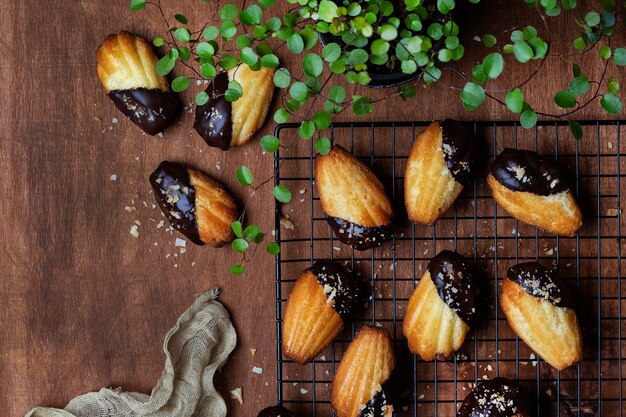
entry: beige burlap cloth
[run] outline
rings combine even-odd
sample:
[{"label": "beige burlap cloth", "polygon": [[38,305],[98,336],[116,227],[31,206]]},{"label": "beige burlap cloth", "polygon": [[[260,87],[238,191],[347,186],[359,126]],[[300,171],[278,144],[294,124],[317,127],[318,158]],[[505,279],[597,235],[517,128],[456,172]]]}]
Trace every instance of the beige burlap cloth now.
[{"label": "beige burlap cloth", "polygon": [[106,388],[74,398],[64,409],[34,408],[25,417],[138,417],[142,416],[161,417],[224,417],[227,413],[225,402],[214,386],[213,379],[215,373],[226,361],[236,344],[236,333],[225,308],[216,299],[219,290],[214,289],[200,295],[190,307],[179,318],[175,326],[168,331],[165,337],[163,348],[166,355],[165,367],[161,376],[151,394],[131,393]]}]

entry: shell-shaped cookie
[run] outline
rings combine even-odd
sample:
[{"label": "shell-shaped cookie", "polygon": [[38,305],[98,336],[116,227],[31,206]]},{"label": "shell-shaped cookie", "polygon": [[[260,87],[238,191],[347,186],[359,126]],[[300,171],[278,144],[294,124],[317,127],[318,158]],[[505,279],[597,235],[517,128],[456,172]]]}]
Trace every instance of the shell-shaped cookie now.
[{"label": "shell-shaped cookie", "polygon": [[340,241],[358,250],[365,250],[380,245],[391,237],[391,225],[393,214],[393,208],[381,182],[369,168],[341,146],[335,144],[327,155],[318,155],[315,162],[315,182],[324,213],[335,234]]},{"label": "shell-shaped cookie", "polygon": [[[196,108],[194,128],[209,146],[217,147],[226,150],[232,147],[244,144],[260,129],[263,124],[270,106],[274,90],[273,75],[275,70],[263,67],[257,71],[253,71],[244,63],[225,72],[219,74],[209,82],[206,92],[209,96],[209,101],[205,104]],[[231,81],[236,81],[241,85],[243,93],[239,99],[233,102],[226,101],[225,94]]]},{"label": "shell-shaped cookie", "polygon": [[387,329],[366,325],[359,330],[355,338],[348,347],[336,371],[333,381],[331,400],[331,405],[335,409],[337,417],[355,417],[362,416],[391,417],[393,413],[393,406],[387,402],[387,398],[382,386],[388,381],[395,366],[395,358],[390,335]]},{"label": "shell-shaped cookie", "polygon": [[150,46],[145,39],[125,31],[115,34],[109,35],[97,51],[97,73],[108,95],[118,108],[134,123],[148,134],[155,135],[166,129],[177,117],[180,111],[180,104],[174,93],[170,92],[166,78],[156,74],[155,65],[157,58]]},{"label": "shell-shaped cookie", "polygon": [[474,154],[474,138],[465,127],[456,121],[449,119],[440,122],[432,122],[426,130],[418,135],[415,141],[406,166],[404,183],[405,203],[409,217],[412,221],[424,224],[432,224],[451,207],[469,180],[472,170],[472,165]]},{"label": "shell-shaped cookie", "polygon": [[582,338],[576,314],[573,308],[573,300],[564,284],[555,273],[536,262],[514,265],[507,271],[507,275],[503,281],[500,303],[510,325],[519,337],[534,351],[549,364],[558,370],[562,370],[579,362],[582,358]]},{"label": "shell-shaped cookie", "polygon": [[532,399],[527,390],[514,381],[504,378],[499,377],[489,380],[481,381],[468,395],[457,413],[457,417],[530,417],[533,403]]},{"label": "shell-shaped cookie", "polygon": [[182,164],[168,161],[163,161],[151,175],[150,180],[156,200],[172,227],[185,235],[193,242],[199,245],[207,244],[216,247],[220,247],[234,239],[234,234],[230,225],[239,218],[239,214],[236,202],[232,196],[226,192],[219,182],[200,171]]},{"label": "shell-shaped cookie", "polygon": [[296,415],[281,405],[276,405],[274,406],[268,407],[260,411],[257,417],[296,417]]},{"label": "shell-shaped cookie", "polygon": [[307,269],[301,274],[288,298],[283,321],[282,334],[282,349],[285,356],[301,364],[305,364],[311,361],[325,349],[343,329],[344,323],[352,314],[357,300],[357,288],[350,272],[340,264],[334,261],[318,261],[312,267]]},{"label": "shell-shaped cookie", "polygon": [[416,289],[410,298],[403,324],[403,332],[408,342],[410,350],[425,360],[446,360],[461,347],[474,319],[476,308],[475,284],[471,267],[465,258],[454,252],[444,250],[431,260]]},{"label": "shell-shaped cookie", "polygon": [[566,180],[555,160],[543,157],[534,152],[526,150],[518,150],[507,148],[492,163],[487,180],[495,200],[507,211],[516,218],[524,222],[556,234],[568,236],[574,235],[582,225],[582,213]]}]

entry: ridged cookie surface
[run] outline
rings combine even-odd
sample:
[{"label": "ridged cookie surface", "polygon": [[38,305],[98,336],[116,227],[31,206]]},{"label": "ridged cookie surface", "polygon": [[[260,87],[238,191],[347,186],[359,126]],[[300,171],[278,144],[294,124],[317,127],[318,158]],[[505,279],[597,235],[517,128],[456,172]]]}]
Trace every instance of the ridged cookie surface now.
[{"label": "ridged cookie surface", "polygon": [[348,347],[338,367],[333,380],[331,403],[336,412],[337,417],[357,417],[361,416],[390,417],[393,413],[393,406],[387,402],[387,398],[382,385],[388,380],[395,365],[395,358],[390,335],[387,329],[366,325],[359,330],[355,338]]},{"label": "ridged cookie surface", "polygon": [[315,358],[331,343],[344,327],[344,321],[351,316],[357,301],[357,288],[350,273],[339,263],[332,261],[318,261],[312,267],[305,270],[297,280],[288,299],[283,320],[282,335],[282,349],[285,356],[301,364],[306,364]]},{"label": "ridged cookie surface", "polygon": [[470,178],[474,149],[474,138],[461,124],[450,119],[440,122],[434,122],[416,138],[406,166],[404,183],[405,203],[409,217],[413,221],[424,224],[432,224],[450,208]]},{"label": "ridged cookie surface", "polygon": [[335,145],[328,154],[317,156],[315,163],[315,180],[317,189],[323,209],[328,221],[339,240],[359,250],[364,250],[380,245],[391,237],[391,225],[393,214],[393,208],[381,182],[368,167],[339,145]]}]

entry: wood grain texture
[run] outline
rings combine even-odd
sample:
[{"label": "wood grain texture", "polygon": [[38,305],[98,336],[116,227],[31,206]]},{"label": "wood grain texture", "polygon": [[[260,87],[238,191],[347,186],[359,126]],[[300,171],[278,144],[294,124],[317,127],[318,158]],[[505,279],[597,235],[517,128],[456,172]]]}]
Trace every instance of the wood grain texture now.
[{"label": "wood grain texture", "polygon": [[[274,259],[258,253],[251,272],[240,278],[229,275],[227,267],[239,259],[228,249],[189,247],[186,253],[175,257],[175,236],[155,227],[149,218],[161,219],[149,191],[148,176],[162,159],[183,161],[200,168],[224,183],[242,201],[248,194],[234,182],[234,169],[245,162],[260,179],[271,175],[272,155],[261,155],[256,139],[227,153],[207,147],[192,129],[192,113],[188,113],[161,138],[146,136],[120,114],[106,96],[95,74],[95,50],[107,34],[124,29],[152,38],[162,33],[162,23],[153,9],[131,14],[127,1],[61,0],[50,2],[7,0],[0,2],[0,77],[4,84],[0,92],[0,166],[4,167],[0,182],[5,194],[0,203],[3,217],[0,244],[2,271],[0,282],[0,371],[5,389],[0,390],[0,403],[7,416],[22,415],[36,405],[63,407],[73,396],[105,386],[148,392],[160,375],[164,358],[161,347],[164,334],[197,293],[215,286],[222,288],[221,301],[229,308],[239,335],[239,345],[217,381],[234,417],[251,416],[276,400],[275,375]],[[371,120],[426,120],[449,117],[461,119],[510,119],[510,115],[493,102],[472,113],[464,112],[455,92],[436,85],[406,104],[395,98],[378,107]],[[472,44],[478,23],[493,22],[496,35],[516,21],[512,16],[532,15],[519,0],[514,12],[508,0],[486,3],[467,13],[466,43]],[[558,58],[549,58],[542,73],[529,85],[527,101],[544,103],[540,108],[555,110],[545,92],[565,87],[572,62]],[[272,201],[269,190],[258,194],[248,219],[268,230],[273,226]],[[553,50],[563,50],[562,40],[573,39],[574,25],[553,26]],[[228,390],[243,386],[244,406],[229,398]],[[166,2],[171,15],[188,7],[188,1]],[[208,6],[197,3],[189,18],[203,19]],[[585,118],[600,118],[599,106],[593,104],[580,115]],[[139,239],[130,236],[129,229],[136,219],[141,222]],[[513,74],[521,79],[535,68],[531,64]],[[468,57],[471,64],[485,51],[480,47]],[[271,132],[274,126],[270,121],[256,137]],[[263,367],[263,375],[251,374],[252,366]],[[127,213],[123,207],[135,204],[137,211]],[[186,104],[193,98],[190,91],[185,97]],[[249,349],[258,349],[253,358]]]}]

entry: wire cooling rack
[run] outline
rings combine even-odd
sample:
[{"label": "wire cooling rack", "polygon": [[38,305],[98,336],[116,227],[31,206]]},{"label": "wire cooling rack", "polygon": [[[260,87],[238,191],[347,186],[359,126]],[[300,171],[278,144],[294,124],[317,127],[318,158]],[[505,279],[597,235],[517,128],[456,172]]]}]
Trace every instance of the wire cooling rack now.
[{"label": "wire cooling rack", "polygon": [[[621,196],[626,194],[626,149],[623,124],[616,122],[584,122],[584,139],[573,140],[565,123],[541,123],[529,131],[512,122],[469,122],[475,134],[479,149],[475,179],[468,184],[454,206],[433,226],[414,225],[407,220],[403,199],[403,174],[415,135],[428,126],[427,122],[403,123],[336,123],[331,128],[331,138],[368,164],[383,182],[396,208],[393,239],[380,247],[363,252],[355,251],[337,240],[325,220],[314,184],[313,166],[315,153],[311,141],[294,140],[298,125],[289,124],[277,126],[276,133],[283,143],[293,142],[288,152],[281,150],[275,157],[275,183],[287,186],[294,194],[290,204],[276,207],[276,240],[281,244],[281,252],[276,259],[277,400],[304,417],[333,415],[329,402],[333,375],[346,347],[358,329],[365,323],[387,327],[393,337],[397,365],[393,376],[395,409],[398,416],[452,416],[478,380],[502,376],[518,380],[536,395],[536,416],[624,416],[624,403],[626,355],[626,321],[624,317],[626,294],[621,282],[625,241],[619,239],[625,224],[620,206]],[[512,264],[534,259],[557,269],[577,298],[577,311],[584,339],[584,361],[576,366],[559,373],[537,357],[512,331],[497,303],[501,278]],[[410,353],[402,332],[402,323],[407,302],[431,258],[442,249],[453,249],[474,261],[481,288],[482,314],[459,352],[449,361],[425,362]],[[287,298],[301,271],[320,259],[335,259],[353,270],[365,288],[363,307],[337,340],[312,363],[302,367],[281,355],[281,320]],[[555,157],[568,176],[585,216],[583,227],[575,237],[558,237],[516,221],[493,201],[485,180],[489,163],[505,147],[530,149]]]}]

